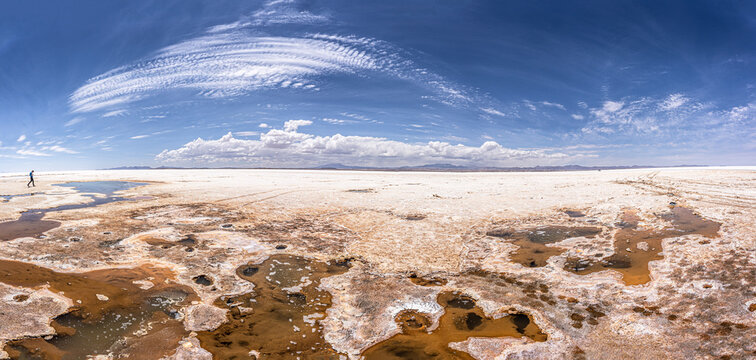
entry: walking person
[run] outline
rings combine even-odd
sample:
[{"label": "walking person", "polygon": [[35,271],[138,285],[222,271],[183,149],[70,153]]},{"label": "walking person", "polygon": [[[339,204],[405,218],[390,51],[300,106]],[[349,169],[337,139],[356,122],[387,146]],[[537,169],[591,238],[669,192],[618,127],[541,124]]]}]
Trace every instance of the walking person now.
[{"label": "walking person", "polygon": [[30,180],[27,184],[27,186],[28,188],[31,183],[31,186],[36,187],[34,182],[33,173],[34,175],[34,170],[32,170],[29,174]]}]

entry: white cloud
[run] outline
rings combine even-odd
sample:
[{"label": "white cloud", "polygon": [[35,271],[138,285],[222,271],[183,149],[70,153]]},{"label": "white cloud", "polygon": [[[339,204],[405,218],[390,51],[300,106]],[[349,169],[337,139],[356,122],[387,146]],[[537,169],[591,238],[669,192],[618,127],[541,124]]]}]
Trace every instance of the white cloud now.
[{"label": "white cloud", "polygon": [[208,29],[208,33],[214,33],[253,27],[272,25],[289,24],[298,24],[303,25],[325,23],[329,21],[330,17],[325,14],[316,14],[306,10],[301,10],[296,6],[297,1],[285,0],[277,0],[264,3],[262,8],[256,11],[252,15],[232,23],[213,26]]},{"label": "white cloud", "polygon": [[567,111],[566,110],[566,109],[562,104],[545,101],[542,101],[541,104],[545,106],[558,108],[559,109]]},{"label": "white cloud", "polygon": [[480,108],[480,110],[484,112],[489,114],[499,116],[504,117],[508,116],[506,114],[500,111],[493,108]]},{"label": "white cloud", "polygon": [[264,129],[266,128],[270,128],[270,126],[266,123],[262,123],[258,125],[259,127]]},{"label": "white cloud", "polygon": [[376,121],[366,116],[358,114],[345,112],[344,112],[339,113],[343,116],[348,117],[353,119],[368,122],[372,122],[374,123],[378,121]]},{"label": "white cloud", "polygon": [[74,154],[78,154],[78,152],[73,150],[56,145],[52,145],[54,146],[46,146],[41,148],[42,151],[52,151],[62,153]]},{"label": "white cloud", "polygon": [[607,113],[614,113],[620,110],[625,105],[624,102],[606,101],[605,100],[602,107],[602,111],[603,111]]},{"label": "white cloud", "polygon": [[84,120],[84,118],[80,117],[74,117],[74,118],[65,123],[64,126],[67,127],[74,125]]},{"label": "white cloud", "polygon": [[624,134],[628,135],[659,136],[675,139],[683,137],[688,141],[694,138],[703,139],[710,138],[715,135],[720,137],[734,136],[752,131],[756,122],[753,104],[733,108],[726,110],[712,110],[712,106],[694,100],[679,94],[673,94],[664,98],[658,99],[649,98],[629,99],[624,99],[620,101],[606,101],[599,107],[589,109],[590,119],[581,132],[587,134]]},{"label": "white cloud", "polygon": [[583,120],[584,118],[584,116],[579,114],[572,114],[571,117],[576,120]]},{"label": "white cloud", "polygon": [[260,135],[260,132],[256,131],[239,131],[233,133],[234,136],[238,136],[247,137]]},{"label": "white cloud", "polygon": [[689,99],[681,94],[677,93],[675,94],[671,94],[663,103],[659,104],[659,108],[665,111],[668,111],[676,109],[682,106],[687,103]]},{"label": "white cloud", "polygon": [[288,88],[298,91],[318,90],[319,83],[325,81],[327,75],[348,74],[359,76],[376,73],[417,84],[433,95],[425,97],[453,106],[462,106],[473,102],[473,97],[439,76],[417,66],[403,55],[401,50],[383,41],[363,37],[314,34],[297,37],[265,36],[259,32],[237,27],[229,27],[164,48],[150,58],[134,64],[120,67],[93,78],[70,95],[69,102],[73,112],[80,113],[106,109],[118,105],[122,105],[174,90],[190,90],[201,96],[212,98],[234,97],[265,89]]},{"label": "white cloud", "polygon": [[537,109],[535,105],[532,102],[525,100],[524,103],[526,107],[532,111],[536,111]]},{"label": "white cloud", "polygon": [[144,135],[138,135],[130,137],[130,139],[141,139],[149,137],[151,135],[142,134]]},{"label": "white cloud", "polygon": [[308,120],[289,120],[284,123],[284,131],[289,132],[295,132],[299,127],[303,126],[307,126],[312,124],[312,121]]},{"label": "white cloud", "polygon": [[107,112],[102,115],[103,118],[111,117],[120,116],[124,115],[128,113],[128,111],[124,109],[119,109],[121,110],[115,110]]},{"label": "white cloud", "polygon": [[342,119],[332,118],[323,118],[322,121],[332,124],[336,125],[340,125],[352,123],[357,123],[357,121],[353,120]]},{"label": "white cloud", "polygon": [[567,155],[559,153],[550,153],[539,150],[522,150],[506,148],[493,141],[487,141],[478,147],[459,145],[452,145],[446,142],[432,141],[427,143],[415,144],[375,137],[334,135],[330,136],[319,136],[298,132],[298,128],[312,123],[305,120],[286,121],[283,129],[273,129],[261,135],[259,140],[247,140],[237,139],[230,133],[216,140],[206,140],[199,138],[173,150],[164,150],[155,158],[159,161],[169,163],[189,163],[194,164],[233,163],[255,166],[312,166],[330,162],[358,163],[368,165],[398,165],[434,163],[439,161],[457,163],[495,165],[520,164],[530,161],[552,161],[562,159]]},{"label": "white cloud", "polygon": [[468,139],[463,137],[452,135],[448,135],[441,138],[443,140],[458,142],[464,142],[470,140]]},{"label": "white cloud", "polygon": [[26,140],[26,136],[27,135],[23,134],[21,135],[17,138],[17,142],[24,142],[22,141]]},{"label": "white cloud", "polygon": [[35,156],[51,156],[50,154],[44,153],[31,149],[21,149],[16,151],[16,153],[20,155]]}]

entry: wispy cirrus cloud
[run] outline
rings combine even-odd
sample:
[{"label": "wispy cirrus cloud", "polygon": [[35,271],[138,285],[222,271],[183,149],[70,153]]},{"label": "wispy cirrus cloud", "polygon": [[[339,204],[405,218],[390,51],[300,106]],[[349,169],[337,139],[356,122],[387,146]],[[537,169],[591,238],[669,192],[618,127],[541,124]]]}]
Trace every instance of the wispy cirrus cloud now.
[{"label": "wispy cirrus cloud", "polygon": [[300,127],[309,125],[313,122],[306,120],[293,120],[285,122],[283,129],[273,129],[260,135],[260,140],[235,139],[231,132],[218,139],[212,140],[196,139],[177,149],[163,151],[155,158],[161,162],[171,163],[204,164],[240,164],[248,166],[311,166],[329,162],[357,163],[378,166],[419,165],[443,161],[457,164],[498,165],[522,164],[531,161],[545,162],[562,160],[568,156],[562,153],[539,150],[523,150],[506,148],[493,141],[487,141],[480,146],[453,145],[447,142],[433,141],[426,143],[409,143],[376,137],[335,135],[327,136],[317,136],[298,131]]},{"label": "wispy cirrus cloud", "polygon": [[582,129],[582,133],[589,134],[606,135],[619,134],[641,136],[669,136],[677,138],[685,136],[689,138],[693,136],[702,137],[716,133],[721,134],[738,134],[753,130],[756,126],[756,104],[750,104],[728,108],[717,108],[710,104],[700,102],[680,94],[675,93],[664,98],[658,99],[647,97],[632,99],[625,99],[603,102],[600,107],[589,108],[589,114],[588,121]]},{"label": "wispy cirrus cloud", "polygon": [[128,111],[124,109],[118,109],[120,110],[115,110],[107,112],[103,114],[102,115],[103,118],[113,117],[120,116],[124,115],[128,113]]},{"label": "wispy cirrus cloud", "polygon": [[41,148],[40,149],[40,150],[45,151],[51,151],[61,153],[74,154],[78,154],[79,152],[70,149],[57,145],[53,145],[51,146],[45,146]]},{"label": "wispy cirrus cloud", "polygon": [[123,107],[130,103],[170,91],[188,90],[205,97],[214,98],[236,97],[265,89],[290,89],[296,91],[317,91],[329,75],[344,74],[368,78],[372,75],[384,76],[414,83],[430,94],[422,96],[451,106],[462,106],[474,102],[474,96],[440,76],[414,63],[399,49],[386,42],[370,38],[315,33],[295,36],[277,36],[267,35],[258,30],[229,24],[226,28],[215,28],[203,35],[162,49],[153,56],[143,61],[117,68],[95,77],[73,92],[69,98],[71,110],[76,114],[109,109],[104,115],[120,113],[123,109],[109,110],[114,107]]},{"label": "wispy cirrus cloud", "polygon": [[81,122],[85,119],[83,117],[77,116],[66,122],[64,125],[66,127],[72,126]]},{"label": "wispy cirrus cloud", "polygon": [[261,8],[250,15],[242,19],[232,23],[213,26],[207,30],[212,33],[250,27],[289,24],[309,25],[326,23],[330,21],[331,17],[326,14],[317,14],[307,10],[303,10],[298,7],[297,1],[291,0],[275,0],[265,2]]}]

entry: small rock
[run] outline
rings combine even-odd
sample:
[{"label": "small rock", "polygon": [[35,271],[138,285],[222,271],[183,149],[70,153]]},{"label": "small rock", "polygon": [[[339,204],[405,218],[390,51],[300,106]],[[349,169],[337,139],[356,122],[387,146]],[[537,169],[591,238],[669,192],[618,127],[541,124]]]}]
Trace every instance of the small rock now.
[{"label": "small rock", "polygon": [[152,281],[144,280],[136,280],[131,282],[134,284],[139,285],[139,288],[143,290],[147,290],[153,287],[154,287],[154,283],[150,282]]},{"label": "small rock", "polygon": [[101,301],[108,301],[109,299],[106,295],[100,294],[96,294],[96,297]]},{"label": "small rock", "polygon": [[648,251],[649,249],[649,244],[646,242],[640,242],[638,243],[637,243],[636,247],[640,250],[644,251]]},{"label": "small rock", "polygon": [[196,304],[188,307],[184,321],[186,329],[192,331],[210,331],[214,330],[219,326],[226,321],[226,314],[227,310],[221,309],[217,307],[205,304]]}]

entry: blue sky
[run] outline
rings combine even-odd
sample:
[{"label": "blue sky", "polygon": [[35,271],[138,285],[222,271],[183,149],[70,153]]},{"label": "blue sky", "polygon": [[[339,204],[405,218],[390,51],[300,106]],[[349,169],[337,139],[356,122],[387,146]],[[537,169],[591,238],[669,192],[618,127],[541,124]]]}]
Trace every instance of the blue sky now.
[{"label": "blue sky", "polygon": [[477,166],[594,165],[666,165],[689,164],[756,165],[756,3],[744,1],[332,1],[7,1],[0,4],[0,171],[83,169],[136,165],[286,167],[341,163],[351,165],[397,166],[442,163]]}]

